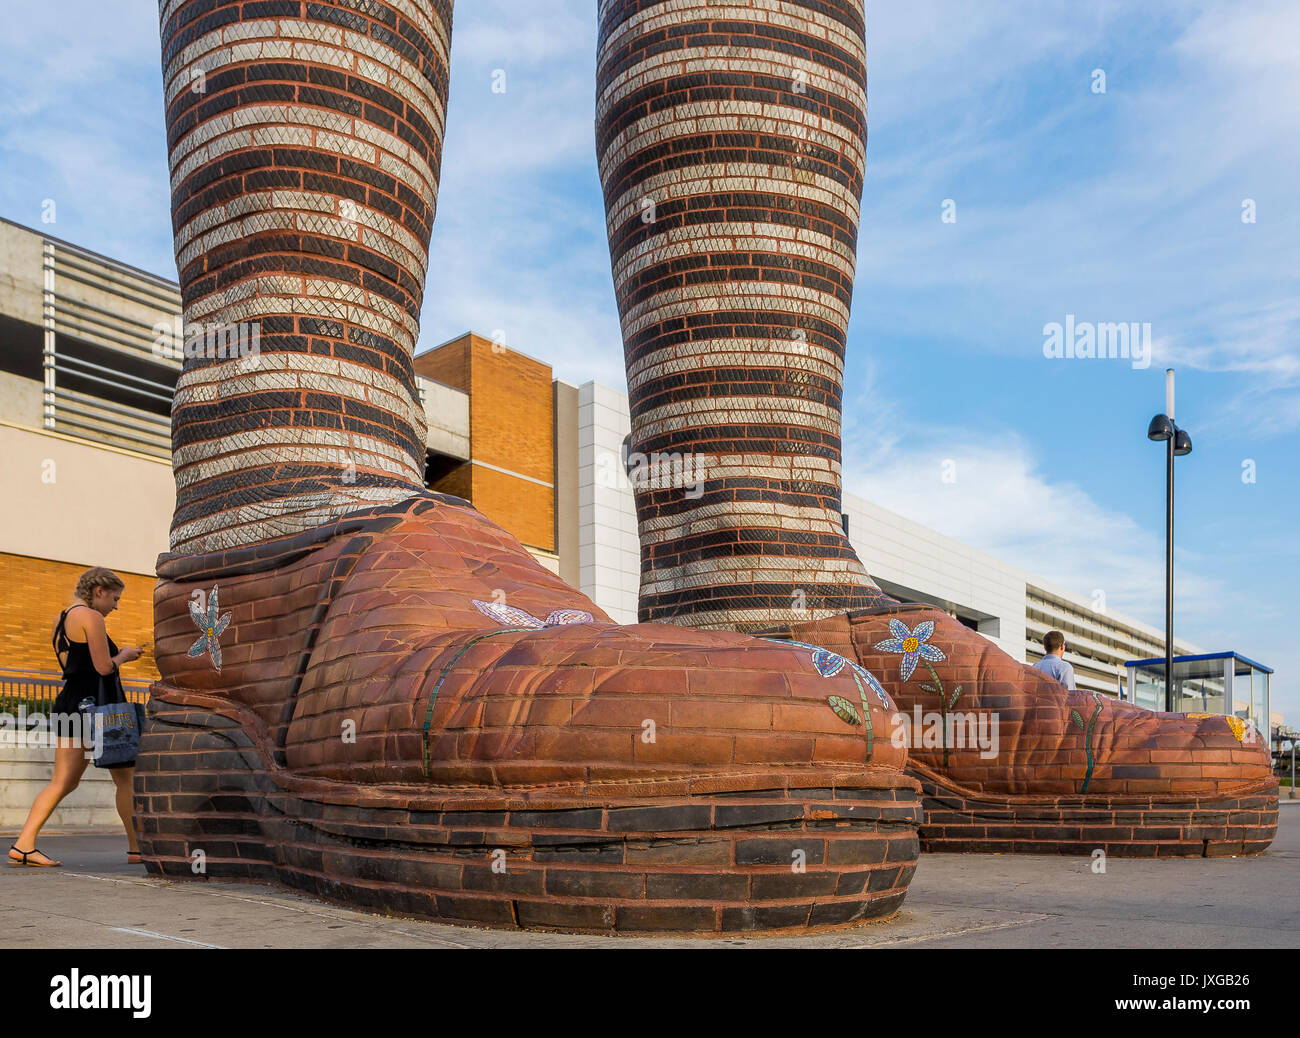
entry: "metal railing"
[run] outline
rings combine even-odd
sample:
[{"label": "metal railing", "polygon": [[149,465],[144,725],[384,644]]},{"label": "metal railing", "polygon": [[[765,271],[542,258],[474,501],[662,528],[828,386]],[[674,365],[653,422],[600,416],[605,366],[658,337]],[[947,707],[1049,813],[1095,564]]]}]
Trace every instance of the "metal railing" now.
[{"label": "metal railing", "polygon": [[[63,677],[57,672],[24,670],[11,668],[0,668],[0,713],[15,715],[21,705],[30,713],[50,713],[55,699],[64,687]],[[148,698],[150,681],[124,680],[122,684],[128,701],[146,703]]]}]

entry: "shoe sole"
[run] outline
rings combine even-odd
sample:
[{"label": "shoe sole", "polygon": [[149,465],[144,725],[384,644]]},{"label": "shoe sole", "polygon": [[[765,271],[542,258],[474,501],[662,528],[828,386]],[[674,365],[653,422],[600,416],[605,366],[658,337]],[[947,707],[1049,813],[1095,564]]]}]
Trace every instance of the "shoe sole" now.
[{"label": "shoe sole", "polygon": [[[500,790],[468,791],[418,786],[367,786],[302,777],[272,763],[239,706],[199,710],[183,691],[156,684],[136,766],[135,800],[143,862],[149,874],[181,879],[271,880],[351,907],[460,924],[572,932],[717,934],[805,932],[888,918],[899,911],[918,862],[921,807],[916,783],[901,774],[885,789],[879,775],[828,773],[765,777],[769,788],[737,788],[737,781],[697,780],[692,788],[610,790],[607,795]],[[204,873],[193,871],[201,850]]]},{"label": "shoe sole", "polygon": [[907,773],[921,782],[924,817],[919,833],[923,852],[1003,853],[1092,855],[1099,849],[1111,857],[1217,857],[1263,853],[1277,834],[1278,794],[1276,780],[1264,780],[1222,797],[1162,795],[1106,795],[1014,796],[978,792],[959,786],[918,762],[908,762]]}]

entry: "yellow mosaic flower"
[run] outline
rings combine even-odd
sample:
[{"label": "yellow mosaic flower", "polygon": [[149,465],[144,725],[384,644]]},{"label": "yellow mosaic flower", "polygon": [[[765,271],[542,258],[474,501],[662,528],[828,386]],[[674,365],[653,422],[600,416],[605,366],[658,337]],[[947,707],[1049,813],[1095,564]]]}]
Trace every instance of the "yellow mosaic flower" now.
[{"label": "yellow mosaic flower", "polygon": [[1241,743],[1246,743],[1245,734],[1250,722],[1235,716],[1219,715],[1208,713],[1190,713],[1185,716],[1194,719],[1202,719],[1216,717],[1220,717],[1227,722],[1237,740]]}]

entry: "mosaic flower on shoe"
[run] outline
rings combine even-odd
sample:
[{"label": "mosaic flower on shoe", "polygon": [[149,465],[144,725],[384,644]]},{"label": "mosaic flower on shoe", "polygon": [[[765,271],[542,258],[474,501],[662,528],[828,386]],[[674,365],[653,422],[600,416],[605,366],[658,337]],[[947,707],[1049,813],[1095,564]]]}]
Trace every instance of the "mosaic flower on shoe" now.
[{"label": "mosaic flower on shoe", "polygon": [[200,637],[189,650],[188,655],[192,658],[197,658],[206,652],[210,657],[216,670],[220,671],[222,663],[220,638],[231,621],[231,613],[219,616],[218,589],[215,584],[207,596],[206,609],[203,604],[201,591],[196,593],[190,600],[189,607],[191,618],[202,633]]},{"label": "mosaic flower on shoe", "polygon": [[517,626],[536,629],[590,623],[594,621],[592,614],[584,610],[570,609],[559,609],[550,613],[545,620],[541,620],[524,611],[501,603],[473,600],[473,604],[488,617],[506,626]]},{"label": "mosaic flower on shoe", "polygon": [[889,625],[893,637],[877,643],[874,648],[879,651],[898,653],[902,654],[900,681],[906,682],[911,676],[919,660],[924,659],[933,662],[940,662],[946,659],[944,652],[935,646],[927,644],[935,629],[935,621],[922,621],[913,630],[896,618],[890,618]]}]

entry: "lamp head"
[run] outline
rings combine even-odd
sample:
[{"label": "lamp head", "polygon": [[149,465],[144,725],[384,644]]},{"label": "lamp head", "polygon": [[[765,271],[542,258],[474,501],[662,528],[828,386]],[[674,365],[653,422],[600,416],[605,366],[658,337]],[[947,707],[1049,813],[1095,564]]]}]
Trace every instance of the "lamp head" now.
[{"label": "lamp head", "polygon": [[1175,456],[1183,456],[1192,453],[1192,443],[1189,434],[1184,430],[1176,428],[1174,442],[1174,452]]},{"label": "lamp head", "polygon": [[1149,439],[1153,441],[1166,441],[1173,437],[1175,432],[1174,422],[1163,414],[1159,414],[1151,420],[1147,434]]}]

